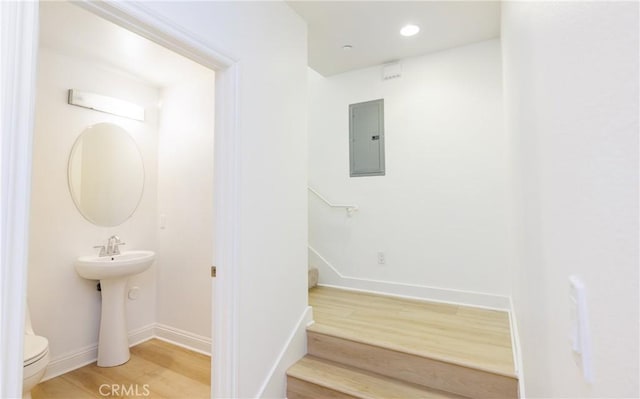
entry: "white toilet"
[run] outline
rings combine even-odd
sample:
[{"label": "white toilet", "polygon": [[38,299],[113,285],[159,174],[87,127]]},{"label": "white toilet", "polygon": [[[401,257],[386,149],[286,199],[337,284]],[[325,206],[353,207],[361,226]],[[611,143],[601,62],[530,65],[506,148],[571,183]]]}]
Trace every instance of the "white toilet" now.
[{"label": "white toilet", "polygon": [[50,359],[49,354],[48,340],[44,337],[35,335],[31,321],[29,309],[27,308],[25,326],[24,349],[23,390],[23,399],[31,399],[31,389],[40,382],[44,374]]}]

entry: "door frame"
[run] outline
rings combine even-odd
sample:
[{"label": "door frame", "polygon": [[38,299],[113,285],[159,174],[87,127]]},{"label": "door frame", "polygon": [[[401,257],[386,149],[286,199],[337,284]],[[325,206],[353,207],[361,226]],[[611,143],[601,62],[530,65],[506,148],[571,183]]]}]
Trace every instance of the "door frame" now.
[{"label": "door frame", "polygon": [[25,321],[29,212],[32,138],[34,114],[35,74],[38,43],[38,7],[36,2],[0,2],[0,141],[0,351],[2,358],[0,365],[0,397],[22,397],[24,325]]},{"label": "door frame", "polygon": [[[214,236],[212,261],[217,267],[217,276],[212,279],[212,370],[211,381],[213,398],[235,398],[238,392],[237,297],[239,246],[239,197],[238,182],[240,161],[239,138],[237,134],[238,116],[237,104],[239,75],[237,62],[192,33],[154,13],[141,3],[85,1],[74,3],[99,16],[205,66],[215,70],[215,111],[214,154]],[[0,349],[4,356],[0,372],[0,397],[20,397],[22,388],[22,352],[24,315],[26,304],[26,292],[32,136],[33,128],[39,23],[37,2],[2,2],[2,91],[13,82],[19,82],[19,88],[3,95],[0,161],[2,169],[2,196],[0,202],[2,213],[0,239],[2,251],[0,257]],[[5,46],[20,54],[4,54]],[[7,114],[14,126],[7,130]],[[5,19],[15,22],[5,28]]]}]

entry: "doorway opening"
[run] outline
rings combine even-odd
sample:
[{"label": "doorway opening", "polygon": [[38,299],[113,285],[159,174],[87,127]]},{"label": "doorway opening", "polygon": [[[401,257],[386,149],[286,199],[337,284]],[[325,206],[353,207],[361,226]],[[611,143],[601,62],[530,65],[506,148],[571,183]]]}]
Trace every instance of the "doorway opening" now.
[{"label": "doorway opening", "polygon": [[[216,252],[221,234],[230,223],[213,223],[229,202],[223,199],[234,196],[233,190],[225,190],[224,176],[234,171],[218,167],[229,163],[234,153],[219,159],[217,155],[232,140],[229,119],[233,119],[235,109],[227,107],[220,120],[214,120],[214,96],[223,93],[232,101],[234,87],[224,83],[233,78],[233,68],[228,60],[206,51],[196,52],[198,60],[210,60],[205,67],[152,42],[173,43],[172,47],[193,50],[194,46],[183,46],[190,38],[165,35],[168,26],[143,24],[130,13],[111,14],[113,6],[102,4],[84,5],[90,12],[68,3],[41,3],[41,48],[39,53],[36,122],[34,139],[29,280],[29,297],[35,329],[51,341],[52,368],[50,375],[76,366],[69,359],[85,361],[92,356],[91,339],[95,340],[99,294],[92,283],[79,278],[73,269],[73,258],[86,253],[89,240],[94,245],[116,233],[134,249],[157,248],[157,263],[151,270],[131,278],[128,288],[127,312],[130,341],[137,342],[155,336],[201,352],[210,352],[212,335],[222,341],[233,328],[233,311],[224,315],[220,334],[212,334],[213,295],[218,291],[208,276],[211,265],[234,255]],[[96,226],[80,216],[74,206],[68,207],[69,194],[66,180],[69,143],[86,126],[106,120],[119,122],[137,143],[144,160],[145,186],[139,206],[131,217],[119,226]],[[73,118],[61,93],[69,89],[82,89],[144,103],[149,118],[142,124],[90,110],[73,109]],[[74,237],[69,245],[57,251],[56,263],[43,253],[44,238],[51,233]],[[57,299],[67,303],[53,308],[63,309],[84,327],[76,329],[72,323],[47,323],[47,317],[55,316],[46,308]],[[137,31],[146,31],[150,41],[94,15],[110,15],[109,20]],[[58,23],[54,18],[68,18],[70,14],[93,20]],[[47,293],[46,286],[65,286],[65,295]],[[215,78],[211,66],[229,68]],[[79,337],[63,337],[65,327],[74,330]],[[51,285],[54,267],[59,281]],[[68,43],[57,46],[56,41],[66,37]],[[219,273],[219,277],[229,277],[233,274]],[[116,30],[105,30],[107,25]]]}]

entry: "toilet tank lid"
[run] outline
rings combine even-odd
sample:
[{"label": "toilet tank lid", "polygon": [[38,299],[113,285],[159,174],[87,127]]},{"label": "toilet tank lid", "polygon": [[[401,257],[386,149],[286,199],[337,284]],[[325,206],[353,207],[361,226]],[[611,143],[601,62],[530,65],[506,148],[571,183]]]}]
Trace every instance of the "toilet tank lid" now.
[{"label": "toilet tank lid", "polygon": [[28,365],[41,358],[45,354],[48,349],[48,340],[44,337],[32,335],[25,335],[24,348],[24,366]]}]

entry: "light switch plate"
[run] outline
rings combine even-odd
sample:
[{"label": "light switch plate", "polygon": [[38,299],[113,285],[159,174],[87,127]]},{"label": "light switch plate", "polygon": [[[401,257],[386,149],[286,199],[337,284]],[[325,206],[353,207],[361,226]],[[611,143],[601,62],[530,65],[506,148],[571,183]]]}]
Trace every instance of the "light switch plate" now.
[{"label": "light switch plate", "polygon": [[581,368],[583,376],[586,382],[592,383],[593,379],[592,364],[590,345],[590,337],[588,311],[585,284],[576,276],[569,276],[570,290],[569,294],[570,314],[570,327],[569,336],[576,361]]}]

